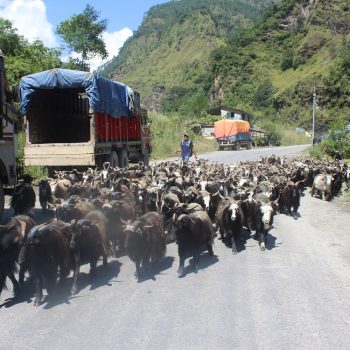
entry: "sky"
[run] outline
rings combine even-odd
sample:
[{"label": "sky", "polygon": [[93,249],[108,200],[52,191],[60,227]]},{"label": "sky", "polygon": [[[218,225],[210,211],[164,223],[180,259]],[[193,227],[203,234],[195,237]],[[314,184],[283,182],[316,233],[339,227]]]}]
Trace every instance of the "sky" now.
[{"label": "sky", "polygon": [[[100,14],[100,18],[108,20],[107,30],[103,34],[103,38],[105,42],[108,53],[107,61],[117,55],[119,50],[123,44],[133,33],[140,25],[145,14],[152,6],[170,1],[168,0],[0,0],[0,17],[11,20],[18,33],[24,36],[30,43],[39,38],[47,47],[60,47],[64,49],[64,44],[61,40],[55,33],[55,28],[60,22],[69,18],[73,15],[81,13],[84,9],[87,3],[94,7]],[[96,69],[100,64],[105,63],[98,56],[89,61],[92,70]],[[67,59],[69,55],[77,57],[76,53],[63,50],[63,60]]]}]

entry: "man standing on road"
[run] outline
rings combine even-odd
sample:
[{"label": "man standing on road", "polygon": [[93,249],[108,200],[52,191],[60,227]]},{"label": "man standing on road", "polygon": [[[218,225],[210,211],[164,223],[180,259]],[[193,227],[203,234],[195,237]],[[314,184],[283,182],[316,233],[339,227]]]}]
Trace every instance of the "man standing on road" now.
[{"label": "man standing on road", "polygon": [[188,133],[185,132],[183,136],[183,140],[181,141],[179,150],[176,152],[181,152],[181,158],[184,164],[187,164],[189,160],[189,159],[193,154],[195,157],[195,159],[197,159],[197,155],[195,151],[193,146],[193,142],[189,139],[189,137]]}]

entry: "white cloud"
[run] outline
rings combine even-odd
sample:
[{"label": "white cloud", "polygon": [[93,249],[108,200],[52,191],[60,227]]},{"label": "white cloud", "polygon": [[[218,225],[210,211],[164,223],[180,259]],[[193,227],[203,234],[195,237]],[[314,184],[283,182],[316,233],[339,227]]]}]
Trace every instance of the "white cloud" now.
[{"label": "white cloud", "polygon": [[[48,20],[46,14],[46,6],[43,0],[0,0],[0,17],[8,19],[12,22],[14,27],[17,28],[19,34],[23,35],[27,39],[32,42],[36,39],[40,39],[47,47],[59,47],[59,43],[54,33],[54,29],[52,25]],[[134,34],[130,28],[125,28],[114,32],[104,32],[102,36],[105,43],[108,54],[108,57],[104,60],[97,56],[92,59],[88,62],[90,64],[91,70],[95,70],[101,65],[116,56],[126,40]],[[70,54],[70,56],[76,58],[80,56],[74,52]],[[68,60],[67,55],[61,58],[64,61]]]},{"label": "white cloud", "polygon": [[118,55],[120,49],[128,38],[133,35],[132,30],[128,28],[124,28],[120,30],[113,32],[103,32],[102,36],[105,43],[108,54],[108,57],[104,60],[97,56],[90,60],[89,63],[92,71],[97,69],[101,65],[106,62],[112,59],[113,57]]},{"label": "white cloud", "polygon": [[33,42],[34,40],[39,39],[48,47],[58,47],[59,45],[55,37],[53,26],[48,20],[46,14],[46,7],[43,0],[0,0],[0,17],[6,18],[12,22],[14,27],[17,28],[19,34],[23,35],[29,42]]}]

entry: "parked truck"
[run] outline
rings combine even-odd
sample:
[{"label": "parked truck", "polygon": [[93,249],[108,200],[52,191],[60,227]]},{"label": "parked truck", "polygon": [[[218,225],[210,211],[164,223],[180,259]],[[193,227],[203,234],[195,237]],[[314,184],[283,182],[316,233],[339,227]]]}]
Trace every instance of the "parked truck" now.
[{"label": "parked truck", "polygon": [[234,150],[238,150],[242,148],[251,149],[253,140],[250,131],[250,125],[248,121],[227,119],[223,119],[214,123],[215,137],[217,141],[219,146],[219,150],[230,149]]},{"label": "parked truck", "polygon": [[17,182],[17,168],[16,170],[17,142],[16,131],[17,115],[12,102],[12,94],[9,90],[6,81],[4,62],[4,57],[0,49],[0,219],[2,218],[4,209],[4,186],[7,186],[10,190]]},{"label": "parked truck", "polygon": [[151,149],[151,141],[149,123],[146,109],[141,107],[139,94],[126,85],[106,79],[95,73],[82,72],[63,69],[54,69],[22,77],[20,82],[21,102],[21,111],[24,116],[24,121],[26,132],[26,142],[24,150],[25,158],[25,165],[47,166],[51,170],[55,168],[74,167],[102,166],[103,162],[108,161],[114,166],[124,167],[128,166],[129,160],[136,162],[141,161],[148,165]]}]

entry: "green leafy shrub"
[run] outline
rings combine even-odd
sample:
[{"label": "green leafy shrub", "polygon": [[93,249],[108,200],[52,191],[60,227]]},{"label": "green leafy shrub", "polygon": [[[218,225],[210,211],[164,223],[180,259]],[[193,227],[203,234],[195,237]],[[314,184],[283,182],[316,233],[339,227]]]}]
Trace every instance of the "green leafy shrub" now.
[{"label": "green leafy shrub", "polygon": [[253,140],[255,145],[255,146],[260,147],[266,146],[268,145],[268,141],[266,137],[256,136],[256,138],[255,136]]},{"label": "green leafy shrub", "polygon": [[272,105],[272,98],[274,91],[274,89],[272,83],[269,79],[266,79],[258,86],[254,97],[254,101],[257,107],[264,107],[266,108]]},{"label": "green leafy shrub", "polygon": [[312,157],[319,160],[323,158],[324,154],[321,145],[318,145],[314,147],[309,147],[307,150],[307,151],[311,157]]},{"label": "green leafy shrub", "polygon": [[274,146],[280,146],[281,144],[282,136],[279,132],[275,130],[272,130],[267,133],[267,137],[269,144],[273,145]]},{"label": "green leafy shrub", "polygon": [[345,126],[345,122],[339,121],[332,125],[332,127],[330,131],[329,138],[325,139],[321,144],[322,149],[324,153],[332,157],[333,157],[336,152],[341,152],[345,158],[350,158],[350,134],[346,132]]}]

